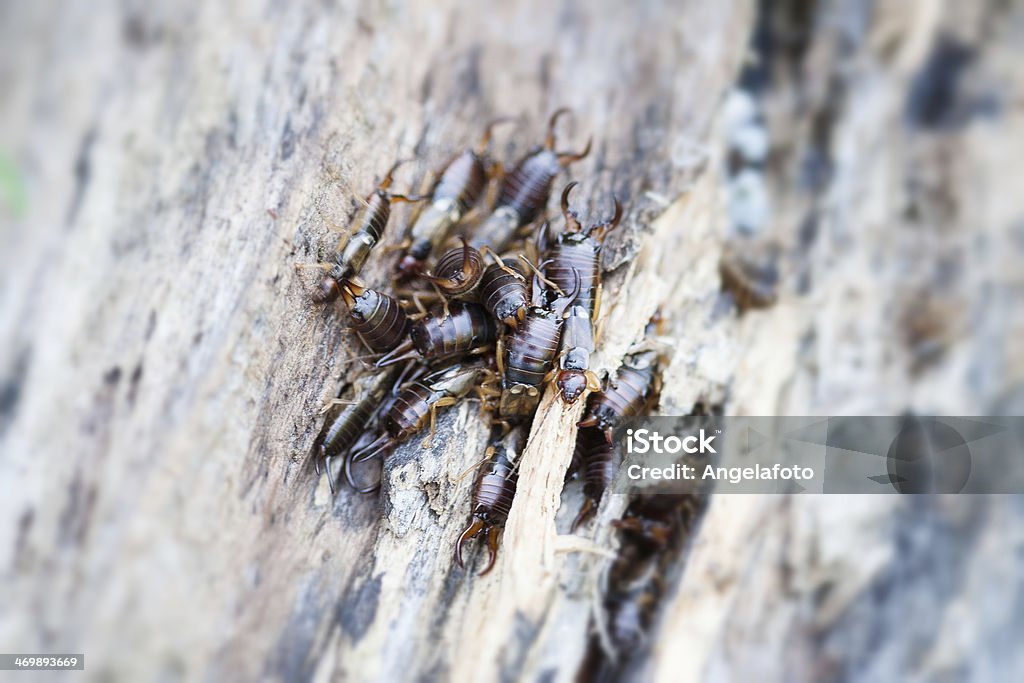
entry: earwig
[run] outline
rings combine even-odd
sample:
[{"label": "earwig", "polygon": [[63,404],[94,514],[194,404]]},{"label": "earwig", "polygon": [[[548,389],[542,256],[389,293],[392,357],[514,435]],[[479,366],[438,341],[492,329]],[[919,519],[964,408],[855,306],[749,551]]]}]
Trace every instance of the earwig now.
[{"label": "earwig", "polygon": [[430,374],[407,385],[399,394],[383,419],[383,431],[376,439],[354,453],[345,461],[345,475],[351,486],[362,493],[370,493],[379,487],[379,482],[369,487],[360,487],[354,480],[352,465],[365,461],[388,452],[414,435],[429,423],[431,437],[435,430],[437,410],[454,405],[480,385],[482,380],[490,371],[480,363],[471,365],[456,364]]},{"label": "earwig", "polygon": [[604,237],[619,225],[622,215],[622,205],[614,199],[614,213],[611,219],[593,225],[584,232],[575,212],[570,210],[568,199],[570,192],[578,183],[574,180],[564,188],[561,197],[561,208],[567,226],[547,251],[545,274],[554,284],[564,291],[571,287],[573,280],[572,270],[577,270],[582,281],[581,293],[577,303],[584,306],[591,314],[596,314],[595,305],[600,285],[600,253]]},{"label": "earwig", "polygon": [[777,302],[777,292],[778,272],[773,268],[760,267],[735,255],[725,253],[719,261],[719,272],[723,287],[732,294],[740,311],[769,308]]},{"label": "earwig", "polygon": [[584,504],[572,524],[571,531],[575,532],[576,528],[593,514],[606,489],[611,485],[616,473],[615,451],[614,446],[607,441],[601,430],[592,428],[578,430],[576,449],[580,460],[580,470],[583,481]]},{"label": "earwig", "polygon": [[497,337],[497,326],[484,308],[476,303],[455,301],[447,305],[447,316],[443,307],[439,305],[428,315],[411,326],[409,338],[377,361],[377,367],[384,367],[407,360],[420,359],[431,365],[480,350],[494,343]]},{"label": "earwig", "polygon": [[440,256],[433,270],[433,274],[426,278],[431,282],[447,297],[463,297],[475,289],[480,282],[484,271],[484,265],[483,258],[479,251],[472,247],[463,239],[463,245],[450,250]]},{"label": "earwig", "polygon": [[567,403],[572,404],[587,390],[592,392],[601,389],[599,378],[590,368],[590,358],[595,349],[594,326],[590,311],[583,304],[573,303],[565,312],[561,335],[558,363],[552,374],[560,395]]},{"label": "earwig", "polygon": [[329,465],[334,457],[344,457],[349,449],[355,445],[360,436],[364,434],[385,397],[397,372],[397,367],[372,375],[367,375],[358,380],[355,399],[342,410],[325,422],[321,435],[321,441],[316,453],[315,467],[318,475],[322,462],[327,473],[329,486],[332,494],[336,492],[335,477]]},{"label": "earwig", "polygon": [[411,323],[397,300],[388,295],[360,285],[351,280],[343,280],[341,293],[349,310],[348,316],[351,328],[355,331],[366,347],[373,353],[385,353],[393,349],[403,342],[408,334]]},{"label": "earwig", "polygon": [[529,302],[527,281],[525,276],[519,269],[519,261],[514,259],[506,259],[499,263],[491,263],[483,272],[479,285],[479,297],[482,304],[495,319],[504,323],[515,330],[525,319]]},{"label": "earwig", "polygon": [[490,164],[485,156],[489,145],[493,126],[509,119],[502,118],[488,124],[477,150],[467,149],[447,163],[431,192],[431,204],[414,220],[409,236],[409,247],[397,266],[401,278],[411,277],[423,271],[427,260],[433,251],[444,241],[451,229],[463,219],[471,207],[476,204],[488,182]]},{"label": "earwig", "polygon": [[314,302],[321,303],[335,301],[341,294],[341,283],[359,274],[371,251],[380,240],[389,220],[392,202],[419,202],[423,197],[411,196],[387,192],[393,182],[393,173],[405,161],[400,161],[395,163],[373,193],[368,196],[354,221],[348,237],[341,251],[335,254],[334,262],[312,295]]},{"label": "earwig", "polygon": [[617,372],[614,380],[607,381],[603,390],[590,395],[583,418],[577,425],[581,428],[597,427],[603,431],[608,442],[611,443],[613,430],[618,419],[639,415],[647,406],[651,397],[655,393],[658,377],[659,353],[654,350],[644,350],[626,357]]},{"label": "earwig", "polygon": [[488,447],[488,458],[479,468],[472,495],[472,521],[459,537],[455,549],[455,558],[458,565],[464,567],[463,544],[483,532],[489,553],[488,565],[480,572],[481,577],[491,571],[496,561],[499,531],[504,525],[509,513],[515,493],[518,476],[516,461],[521,451],[525,437],[525,430],[521,427],[512,430],[500,441]]},{"label": "earwig", "polygon": [[566,308],[579,293],[580,285],[578,276],[574,289],[569,295],[556,298],[549,304],[545,301],[546,291],[540,276],[535,275],[533,285],[533,302],[523,321],[501,344],[499,368],[503,376],[499,411],[502,417],[517,417],[531,414],[539,402],[541,388],[552,368],[557,354],[562,324],[562,316]]},{"label": "earwig", "polygon": [[514,236],[517,230],[530,223],[545,209],[550,194],[551,184],[561,169],[576,161],[583,159],[589,154],[592,140],[588,140],[586,147],[580,153],[558,152],[554,150],[555,140],[554,129],[558,118],[570,110],[563,108],[553,113],[549,120],[547,133],[544,145],[530,152],[505,177],[499,197],[494,210],[487,220],[477,229],[471,239],[471,244],[478,249],[486,245],[497,251],[502,251]]}]

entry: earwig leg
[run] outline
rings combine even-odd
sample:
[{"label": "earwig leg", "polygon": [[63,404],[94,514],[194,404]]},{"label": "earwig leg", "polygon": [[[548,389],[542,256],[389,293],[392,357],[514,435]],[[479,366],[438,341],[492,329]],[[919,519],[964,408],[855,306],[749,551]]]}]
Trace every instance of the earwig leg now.
[{"label": "earwig leg", "polygon": [[396,251],[403,251],[409,248],[412,243],[411,239],[407,238],[399,243],[392,245],[388,245],[381,248],[386,253],[390,253]]},{"label": "earwig leg", "polygon": [[599,422],[598,417],[591,417],[579,421],[577,424],[577,428],[587,428],[594,427],[598,426]]},{"label": "earwig leg", "polygon": [[461,534],[456,544],[455,551],[455,559],[459,567],[465,567],[464,563],[462,551],[463,544],[477,535],[485,528],[485,523],[481,519],[474,517],[472,522]]},{"label": "earwig leg", "polygon": [[578,514],[574,520],[570,528],[570,533],[575,533],[576,529],[596,511],[595,508],[593,499],[588,497],[585,501]]},{"label": "earwig leg", "polygon": [[441,320],[442,324],[448,320],[451,316],[448,300],[434,281],[431,281],[431,285],[442,303],[443,313]]},{"label": "earwig leg", "polygon": [[479,576],[485,575],[491,571],[495,565],[498,549],[498,529],[493,526],[487,529],[485,537],[489,553],[489,559],[486,568],[480,572]]},{"label": "earwig leg", "polygon": [[447,396],[440,399],[430,406],[430,430],[427,438],[422,441],[423,447],[427,448],[431,447],[433,438],[436,432],[436,417],[437,409],[454,405],[458,402],[454,397]]},{"label": "earwig leg", "polygon": [[514,117],[508,116],[501,116],[490,121],[486,126],[483,134],[476,150],[479,155],[485,155],[490,145],[493,130],[497,125],[514,121]]},{"label": "earwig leg", "polygon": [[393,165],[387,172],[377,187],[381,190],[387,190],[393,182],[393,174],[400,166],[413,160],[414,159],[405,159],[396,161]]},{"label": "earwig leg", "polygon": [[333,407],[339,405],[351,405],[356,403],[358,401],[352,400],[335,398],[325,402],[319,411],[321,415],[329,411]]},{"label": "earwig leg", "polygon": [[319,262],[315,263],[298,263],[294,265],[297,270],[310,269],[319,269],[325,272],[331,270],[334,266],[334,264],[323,262]]},{"label": "earwig leg", "polygon": [[430,199],[430,196],[414,195],[409,195],[393,193],[389,193],[388,198],[391,203],[414,203],[424,201]]}]

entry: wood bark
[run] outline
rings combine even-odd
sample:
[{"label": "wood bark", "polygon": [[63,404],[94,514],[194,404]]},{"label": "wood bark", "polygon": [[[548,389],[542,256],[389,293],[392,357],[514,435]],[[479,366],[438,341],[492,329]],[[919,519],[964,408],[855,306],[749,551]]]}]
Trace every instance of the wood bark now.
[{"label": "wood bark", "polygon": [[[786,2],[758,8],[751,2],[524,2],[497,6],[413,3],[14,4],[4,8],[0,150],[15,170],[0,229],[0,570],[5,590],[0,639],[6,651],[85,652],[89,679],[338,680],[573,680],[595,646],[624,497],[607,496],[592,526],[567,534],[582,498],[578,482],[562,487],[579,413],[545,395],[522,460],[519,487],[494,572],[480,579],[481,551],[464,571],[453,563],[453,543],[469,520],[470,470],[482,456],[488,428],[472,402],[443,414],[432,448],[415,439],[388,459],[381,496],[331,495],[309,461],[325,404],[365,371],[339,312],[310,305],[311,275],[295,268],[328,254],[363,196],[397,158],[413,157],[395,184],[404,191],[478,137],[486,120],[503,114],[520,117],[496,136],[495,152],[510,162],[541,140],[547,113],[570,105],[575,119],[559,130],[559,147],[579,148],[592,133],[595,153],[571,170],[591,215],[604,215],[613,193],[628,207],[624,228],[608,240],[600,370],[612,371],[658,306],[666,312],[673,349],[659,410],[683,415],[699,401],[722,405],[727,414],[1011,413],[1020,410],[1024,357],[1010,339],[1024,326],[1019,202],[1008,189],[1022,179],[1024,72],[1015,64],[1024,14],[1017,3]],[[718,496],[670,563],[647,640],[608,670],[639,680],[986,677],[1024,670],[1017,644],[1023,613],[1005,596],[1020,589],[1023,509],[1011,498],[775,497]],[[717,264],[725,248],[774,256],[781,272],[777,306],[739,316],[721,298]],[[735,160],[737,78],[771,140],[769,160],[738,180]],[[394,258],[377,251],[364,274],[371,285],[386,287]],[[405,209],[393,216],[385,245],[400,241]]]}]

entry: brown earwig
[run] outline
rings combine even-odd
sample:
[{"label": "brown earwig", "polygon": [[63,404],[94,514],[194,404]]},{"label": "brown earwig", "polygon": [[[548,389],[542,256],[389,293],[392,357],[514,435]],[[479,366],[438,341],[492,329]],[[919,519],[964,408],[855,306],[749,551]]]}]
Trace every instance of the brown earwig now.
[{"label": "brown earwig", "polygon": [[331,461],[336,457],[344,457],[366,431],[389,391],[398,369],[394,368],[371,375],[365,375],[357,381],[356,396],[345,407],[327,420],[321,433],[314,463],[317,474],[320,474],[321,462],[326,471],[331,492],[335,493],[336,489],[335,476],[331,469]]},{"label": "brown earwig", "polygon": [[514,329],[525,319],[529,302],[528,284],[525,275],[519,268],[520,262],[516,259],[505,259],[500,262],[488,265],[482,275],[479,285],[479,298],[482,304],[495,319]]},{"label": "brown earwig", "polygon": [[572,404],[586,391],[596,391],[601,388],[600,381],[596,374],[590,369],[590,358],[595,349],[595,339],[594,324],[590,312],[582,303],[572,303],[565,312],[561,335],[559,356],[557,366],[552,374],[560,395],[567,403]]},{"label": "brown earwig", "polygon": [[450,298],[464,297],[475,289],[480,282],[484,271],[484,264],[483,257],[478,250],[470,246],[463,238],[463,245],[447,251],[439,257],[431,275],[426,278],[434,284],[443,295]]},{"label": "brown earwig", "polygon": [[555,139],[554,128],[559,117],[568,112],[568,108],[561,108],[550,116],[544,145],[530,152],[505,176],[500,194],[494,210],[485,222],[478,227],[471,238],[471,244],[478,249],[486,245],[499,252],[511,241],[517,230],[530,223],[545,209],[550,194],[551,184],[561,169],[586,157],[590,152],[592,140],[588,140],[586,147],[580,153],[558,152],[554,151]]},{"label": "brown earwig", "polygon": [[545,274],[548,279],[564,291],[573,285],[573,270],[578,271],[583,284],[578,302],[595,316],[601,274],[600,253],[605,236],[619,225],[623,210],[618,200],[614,199],[614,214],[610,219],[593,225],[584,231],[575,212],[569,209],[568,195],[578,183],[574,180],[564,188],[561,197],[561,206],[566,225],[565,229],[547,249]]},{"label": "brown earwig", "polygon": [[617,421],[622,418],[639,415],[648,405],[652,395],[656,392],[658,379],[659,352],[655,350],[644,350],[627,356],[618,370],[614,379],[606,382],[602,391],[590,395],[583,418],[577,425],[581,428],[597,427],[603,431],[608,442],[612,443],[612,434]]},{"label": "brown earwig", "polygon": [[583,482],[585,501],[571,528],[572,532],[596,511],[597,504],[615,477],[617,466],[614,446],[608,442],[600,429],[586,428],[578,430],[576,449],[580,460],[579,466]]},{"label": "brown earwig", "polygon": [[519,417],[531,414],[539,403],[541,389],[553,366],[558,350],[564,312],[570,303],[579,294],[580,284],[578,276],[573,291],[568,295],[559,297],[547,303],[547,292],[539,275],[535,275],[533,285],[533,302],[522,323],[504,339],[499,350],[499,369],[502,374],[502,392],[498,410],[502,417]]},{"label": "brown earwig", "polygon": [[380,482],[368,487],[362,487],[355,481],[352,465],[359,463],[384,454],[411,437],[429,423],[431,438],[435,430],[437,410],[454,405],[462,398],[479,387],[490,371],[480,363],[472,364],[456,364],[434,372],[410,383],[401,391],[384,417],[382,433],[371,442],[352,454],[345,462],[345,474],[350,485],[361,493],[368,493],[378,489]]},{"label": "brown earwig", "polygon": [[411,326],[409,338],[377,361],[377,367],[384,367],[397,363],[418,358],[431,365],[446,360],[476,352],[494,343],[497,337],[497,325],[483,307],[476,303],[456,301],[446,305],[447,311],[443,305],[436,306],[431,313]]},{"label": "brown earwig", "polygon": [[724,254],[719,263],[719,272],[723,287],[734,297],[738,309],[742,312],[753,309],[762,309],[771,307],[777,300],[778,271],[773,267],[761,267],[734,254]]},{"label": "brown earwig", "polygon": [[510,119],[502,118],[491,122],[487,127],[476,151],[469,148],[449,161],[442,171],[431,192],[430,205],[416,217],[410,230],[408,250],[400,260],[397,269],[402,279],[414,276],[422,272],[430,255],[446,238],[448,234],[466,215],[470,208],[476,204],[487,185],[492,163],[486,158],[493,127]]},{"label": "brown earwig", "polygon": [[514,498],[518,476],[516,461],[521,452],[526,432],[520,427],[512,430],[500,441],[488,447],[487,459],[479,468],[472,495],[472,521],[459,537],[455,549],[455,560],[460,567],[464,567],[463,544],[483,532],[489,553],[488,563],[479,575],[486,575],[493,567],[497,558],[498,536],[507,518]]},{"label": "brown earwig", "polygon": [[388,191],[393,181],[393,172],[406,161],[399,161],[392,166],[374,192],[366,198],[352,225],[346,242],[335,255],[333,263],[312,295],[314,302],[321,303],[335,301],[341,294],[342,282],[359,274],[370,253],[381,238],[389,220],[392,202],[413,202],[425,199],[421,197],[392,193]]},{"label": "brown earwig", "polygon": [[408,335],[411,323],[398,301],[391,296],[363,286],[352,280],[343,280],[341,289],[341,293],[348,308],[348,315],[350,326],[372,353],[386,353],[403,343]]}]

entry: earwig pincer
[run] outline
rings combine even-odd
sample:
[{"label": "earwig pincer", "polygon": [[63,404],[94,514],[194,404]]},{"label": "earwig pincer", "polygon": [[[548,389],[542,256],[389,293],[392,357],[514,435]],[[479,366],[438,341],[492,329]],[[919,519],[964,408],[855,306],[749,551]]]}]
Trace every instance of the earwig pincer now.
[{"label": "earwig pincer", "polygon": [[341,294],[348,308],[349,324],[369,350],[374,353],[387,353],[404,342],[412,324],[397,300],[388,295],[363,286],[352,280],[343,280],[341,288]]},{"label": "earwig pincer", "polygon": [[616,229],[622,217],[623,210],[618,200],[614,199],[614,214],[610,219],[593,225],[584,231],[576,213],[569,208],[569,194],[578,183],[574,180],[564,188],[561,197],[561,206],[566,225],[565,229],[546,250],[545,276],[563,291],[572,286],[574,270],[578,272],[582,282],[580,296],[576,303],[582,305],[593,315],[597,314],[601,274],[600,254],[603,242],[608,233]]},{"label": "earwig pincer", "polygon": [[398,371],[396,367],[371,375],[366,375],[357,380],[355,395],[352,401],[344,403],[345,407],[326,421],[323,428],[316,453],[315,468],[318,475],[322,463],[326,470],[332,495],[336,490],[335,476],[331,468],[331,462],[336,457],[344,457],[366,431],[385,398]]},{"label": "earwig pincer", "polygon": [[409,278],[422,272],[430,255],[446,238],[449,233],[467,214],[478,201],[487,185],[494,164],[486,157],[493,127],[510,119],[500,118],[488,125],[477,149],[467,149],[449,161],[442,171],[431,192],[430,204],[414,218],[408,240],[409,248],[398,263],[399,278]]},{"label": "earwig pincer", "polygon": [[577,425],[581,428],[596,427],[603,431],[608,442],[612,442],[613,431],[619,419],[638,415],[645,410],[656,391],[659,378],[658,370],[660,355],[657,350],[643,350],[627,356],[617,371],[614,380],[607,380],[602,391],[590,395],[583,418]]},{"label": "earwig pincer", "polygon": [[579,293],[580,283],[578,275],[572,291],[549,301],[549,294],[540,275],[536,274],[533,281],[531,306],[521,324],[499,344],[499,369],[502,374],[502,393],[499,405],[500,416],[507,418],[529,416],[539,404],[541,389],[553,366],[558,350],[564,311]]},{"label": "earwig pincer", "polygon": [[499,533],[507,518],[514,498],[518,476],[516,462],[524,444],[526,433],[524,427],[517,427],[487,449],[487,459],[479,468],[472,495],[472,521],[460,536],[456,544],[455,559],[460,568],[464,566],[463,551],[464,543],[482,533],[488,546],[489,556],[487,566],[480,572],[481,577],[491,571],[496,561]]},{"label": "earwig pincer", "polygon": [[455,301],[447,305],[447,312],[444,306],[438,305],[427,316],[412,324],[409,334],[409,338],[377,361],[377,367],[383,367],[409,360],[420,359],[430,365],[480,351],[493,344],[497,337],[497,325],[484,308],[476,303]]},{"label": "earwig pincer", "polygon": [[576,448],[580,461],[579,467],[583,482],[584,504],[572,524],[571,531],[575,531],[577,527],[593,514],[606,489],[610,486],[616,473],[615,447],[607,441],[602,431],[595,428],[583,428],[578,431]]},{"label": "earwig pincer", "polygon": [[530,152],[505,176],[498,200],[492,213],[478,228],[470,239],[470,243],[477,248],[488,246],[499,252],[503,251],[519,229],[532,222],[546,208],[552,183],[559,172],[570,164],[586,157],[591,150],[591,139],[581,153],[556,152],[554,128],[559,117],[570,110],[563,108],[553,113],[550,119],[544,145]]},{"label": "earwig pincer", "polygon": [[482,304],[495,319],[515,329],[522,323],[526,316],[529,303],[529,288],[526,275],[521,268],[521,262],[517,259],[504,259],[486,266],[479,284],[479,298]]},{"label": "earwig pincer", "polygon": [[421,197],[392,193],[388,191],[393,181],[393,172],[406,161],[398,161],[388,172],[375,191],[366,198],[354,221],[345,241],[340,244],[333,263],[326,266],[327,272],[312,295],[313,300],[318,303],[335,301],[341,294],[341,283],[359,274],[369,255],[381,238],[389,220],[392,202],[413,202],[425,199]]},{"label": "earwig pincer", "polygon": [[466,240],[462,238],[462,246],[454,248],[446,252],[439,257],[431,275],[426,276],[427,280],[435,285],[442,294],[449,298],[456,298],[465,297],[473,291],[481,281],[485,267],[483,257],[478,250],[469,245]]},{"label": "earwig pincer", "polygon": [[408,384],[400,393],[383,419],[383,431],[377,438],[350,456],[345,462],[345,473],[348,481],[358,492],[369,493],[379,488],[379,482],[367,487],[361,486],[355,481],[352,466],[388,452],[430,424],[430,439],[435,432],[436,414],[439,409],[455,405],[458,401],[483,385],[485,378],[492,372],[481,363],[456,364],[434,372]]}]

